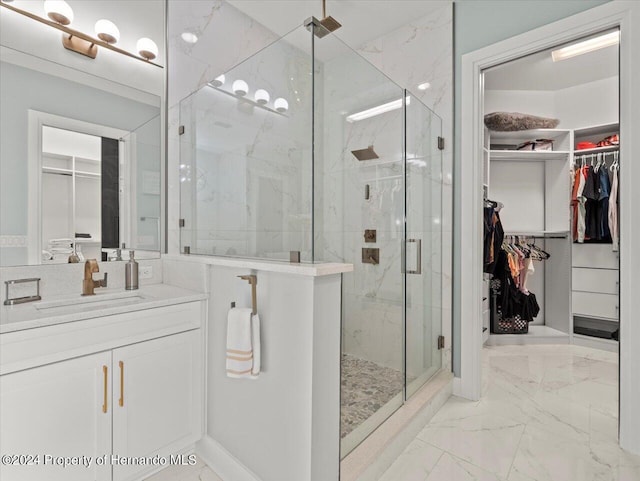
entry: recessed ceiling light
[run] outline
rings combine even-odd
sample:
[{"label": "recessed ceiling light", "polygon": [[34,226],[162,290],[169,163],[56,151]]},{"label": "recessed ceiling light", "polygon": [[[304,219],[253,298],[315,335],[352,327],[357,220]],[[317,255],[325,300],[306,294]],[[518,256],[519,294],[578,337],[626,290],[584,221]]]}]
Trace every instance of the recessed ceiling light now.
[{"label": "recessed ceiling light", "polygon": [[615,31],[577,43],[552,51],[552,58],[554,62],[574,57],[607,47],[619,44],[620,36],[620,31]]},{"label": "recessed ceiling light", "polygon": [[198,40],[198,38],[194,33],[190,32],[183,32],[181,35],[182,40],[186,42],[191,44],[195,44]]},{"label": "recessed ceiling light", "polygon": [[431,86],[432,85],[428,82],[421,83],[423,84],[418,85],[418,89],[422,90],[426,90],[430,88]]}]

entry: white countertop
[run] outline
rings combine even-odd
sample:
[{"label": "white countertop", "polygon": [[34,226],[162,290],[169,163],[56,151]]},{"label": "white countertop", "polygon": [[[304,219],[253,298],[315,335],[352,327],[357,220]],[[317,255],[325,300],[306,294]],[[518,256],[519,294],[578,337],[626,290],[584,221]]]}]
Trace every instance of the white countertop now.
[{"label": "white countertop", "polygon": [[163,259],[214,265],[218,266],[251,269],[260,271],[286,273],[296,275],[316,277],[351,272],[354,270],[353,264],[337,263],[291,263],[284,261],[272,261],[257,259],[230,257],[199,255],[192,254],[188,255],[162,255]]},{"label": "white countertop", "polygon": [[119,314],[184,303],[203,300],[208,298],[207,294],[164,284],[142,286],[139,290],[128,291],[121,289],[97,289],[94,296],[83,297],[77,294],[66,296],[57,296],[53,299],[49,299],[12,306],[0,306],[0,334],[88,319],[110,315]]}]

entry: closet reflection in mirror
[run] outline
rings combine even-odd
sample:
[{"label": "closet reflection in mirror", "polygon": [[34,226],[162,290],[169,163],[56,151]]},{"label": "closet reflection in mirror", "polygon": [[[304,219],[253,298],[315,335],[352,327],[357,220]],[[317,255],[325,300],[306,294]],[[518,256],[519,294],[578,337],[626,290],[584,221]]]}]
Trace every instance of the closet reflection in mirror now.
[{"label": "closet reflection in mirror", "polygon": [[113,260],[122,258],[117,249],[136,249],[138,257],[158,257],[161,243],[161,132],[160,97],[1,46],[0,79],[1,125],[2,139],[0,146],[0,266],[63,263],[91,258]]}]

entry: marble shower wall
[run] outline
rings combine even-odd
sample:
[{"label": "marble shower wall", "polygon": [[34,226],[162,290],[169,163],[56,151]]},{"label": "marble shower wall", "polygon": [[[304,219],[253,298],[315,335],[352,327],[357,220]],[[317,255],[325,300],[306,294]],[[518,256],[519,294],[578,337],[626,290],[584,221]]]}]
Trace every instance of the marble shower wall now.
[{"label": "marble shower wall", "polygon": [[[312,123],[311,96],[304,93],[311,91],[311,53],[292,46],[288,35],[225,73],[225,82],[217,89],[206,86],[181,102],[180,113],[185,132],[181,137],[180,181],[183,198],[192,211],[184,216],[187,226],[182,230],[183,244],[189,245],[192,254],[231,255],[289,260],[289,251],[301,251],[302,261],[311,261],[311,228],[312,182],[311,167]],[[234,80],[244,80],[249,86],[249,93],[241,100],[229,93]],[[264,109],[250,101],[258,87],[264,89],[272,96]],[[283,98],[288,101],[289,109],[284,115],[272,110],[274,98]],[[310,33],[300,26],[301,31],[290,34],[310,43]]]},{"label": "marble shower wall", "polygon": [[[169,99],[168,198],[169,252],[177,253],[180,245],[178,223],[180,208],[179,169],[180,149],[177,131],[179,123],[179,102],[210,80],[240,63],[277,39],[277,35],[225,2],[218,0],[169,0]],[[450,369],[451,321],[452,154],[453,67],[452,60],[452,1],[433,1],[433,13],[357,48],[358,53],[370,62],[396,83],[403,86],[432,109],[442,118],[442,130],[445,141],[442,170],[442,216],[440,220],[442,253],[441,302],[433,304],[436,311],[441,309],[446,346],[443,356],[443,365]],[[333,240],[316,239],[317,246],[330,261],[332,251],[335,258],[342,256],[342,245],[349,242],[353,250],[362,246],[362,233],[359,225],[350,239],[340,232],[328,233]],[[316,218],[326,224],[341,222],[344,212],[351,212],[352,208],[340,210],[325,208],[321,213],[316,209]],[[367,330],[376,335],[397,331],[394,323],[381,320],[367,326]],[[191,47],[179,38],[182,31],[192,31],[199,36],[199,42]],[[379,306],[369,303],[370,297],[362,296],[361,308],[378,312]],[[392,309],[381,317],[387,319],[398,318],[397,312]],[[334,204],[342,205],[342,189],[335,193]],[[329,169],[322,181],[326,186],[332,182]],[[430,82],[430,88],[421,91],[416,86],[425,82]],[[331,162],[339,162],[343,157],[324,155]],[[369,354],[381,343],[372,339]],[[386,186],[388,197],[395,186]],[[321,148],[329,145],[325,138]],[[351,79],[345,77],[344,81],[347,85]],[[340,139],[340,148],[346,144]],[[363,148],[359,142],[355,148]],[[324,206],[325,193],[321,200]],[[354,284],[352,291],[359,287]]]},{"label": "marble shower wall", "polygon": [[[180,215],[180,138],[178,134],[178,128],[180,124],[180,101],[197,91],[209,81],[242,62],[279,38],[276,34],[222,0],[168,0],[168,127],[167,172],[168,190],[168,252],[174,254],[180,252],[180,230],[178,226]],[[182,32],[192,32],[198,36],[198,43],[189,45],[181,39]]]},{"label": "marble shower wall", "polygon": [[[398,84],[404,86],[442,119],[442,130],[445,141],[445,148],[443,152],[442,181],[442,218],[440,219],[442,232],[442,330],[446,340],[445,349],[443,353],[443,367],[451,369],[451,308],[452,282],[451,278],[452,256],[452,231],[453,219],[452,196],[453,100],[453,6],[451,1],[433,1],[434,12],[403,27],[366,44],[357,49],[360,54]],[[418,85],[427,82],[431,85],[425,90],[418,89]]]},{"label": "marble shower wall", "polygon": [[[332,50],[342,54],[324,63],[324,87],[317,110],[322,120],[316,134],[316,145],[321,139],[322,155],[316,155],[316,257],[322,260],[354,263],[355,272],[343,275],[343,349],[345,353],[400,371],[403,365],[402,334],[403,276],[401,270],[401,253],[404,215],[403,132],[404,115],[401,108],[355,122],[347,121],[347,115],[395,100],[400,108],[403,90],[354,52],[333,46]],[[441,215],[442,153],[436,148],[442,122],[413,96],[409,96],[407,110],[408,188],[408,236],[423,240],[423,274],[407,277],[409,341],[407,363],[410,378],[418,375],[433,364],[440,353],[432,351],[441,323]],[[361,262],[362,247],[380,248],[380,265],[374,265]],[[359,162],[351,151],[372,146],[379,158]],[[376,229],[377,243],[364,243],[364,229]],[[365,199],[365,189],[368,184],[370,197]]]}]

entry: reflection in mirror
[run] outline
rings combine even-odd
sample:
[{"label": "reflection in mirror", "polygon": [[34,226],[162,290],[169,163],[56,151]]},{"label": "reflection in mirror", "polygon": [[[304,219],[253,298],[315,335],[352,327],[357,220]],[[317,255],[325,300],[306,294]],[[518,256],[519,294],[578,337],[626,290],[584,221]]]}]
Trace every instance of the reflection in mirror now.
[{"label": "reflection in mirror", "polygon": [[123,257],[122,248],[137,250],[136,257],[157,257],[161,242],[161,132],[160,99],[156,96],[77,71],[3,46],[0,65],[0,126],[2,134],[0,151],[0,266],[80,261],[84,258],[115,260]]}]

